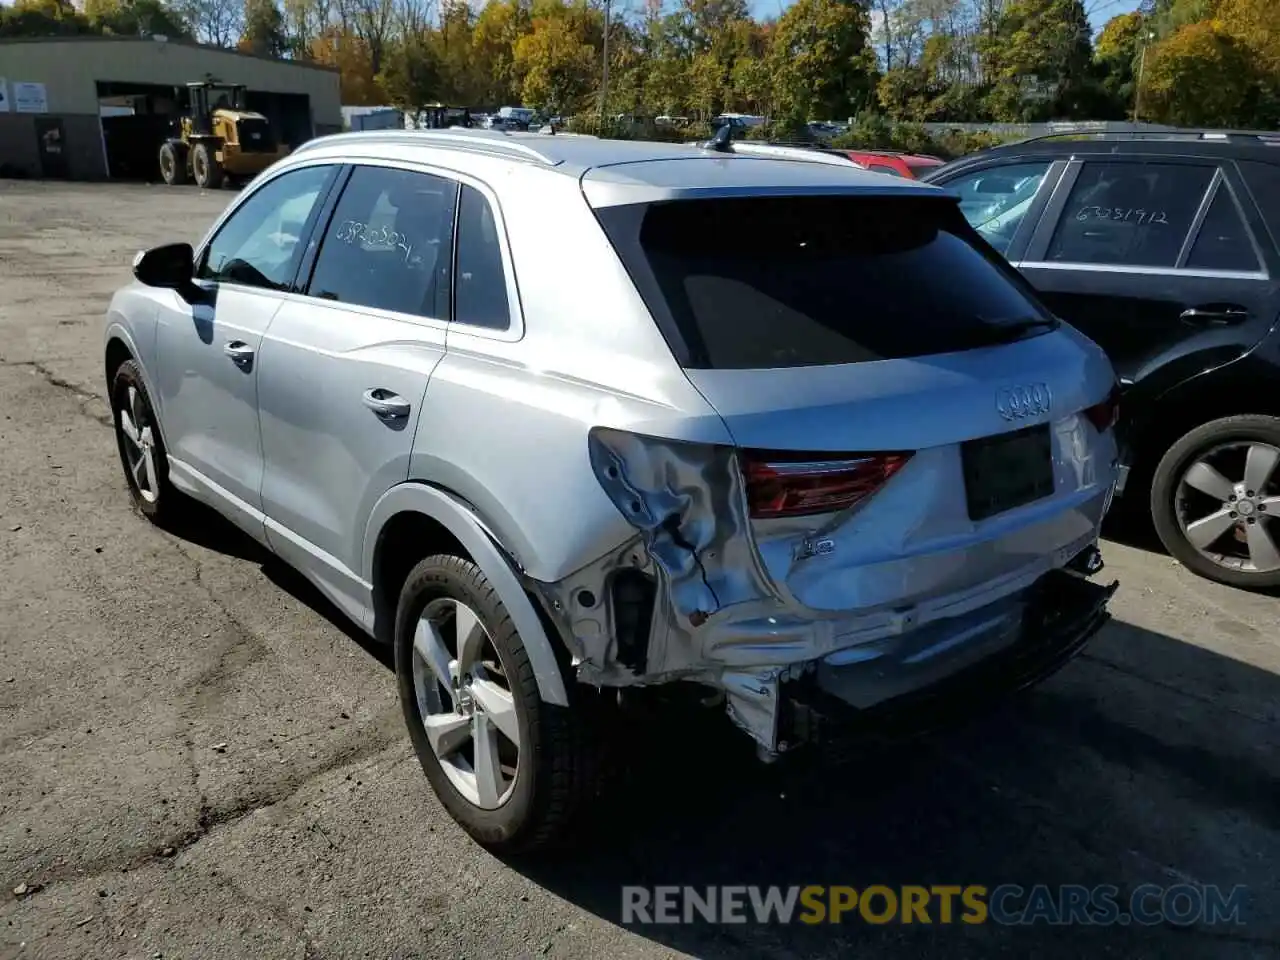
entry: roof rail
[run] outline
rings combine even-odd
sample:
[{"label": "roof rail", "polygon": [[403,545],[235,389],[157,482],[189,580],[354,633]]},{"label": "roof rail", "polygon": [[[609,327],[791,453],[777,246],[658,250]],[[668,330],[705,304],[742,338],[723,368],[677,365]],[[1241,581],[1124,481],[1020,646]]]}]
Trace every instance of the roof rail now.
[{"label": "roof rail", "polygon": [[1167,140],[1190,139],[1218,142],[1240,142],[1259,141],[1280,143],[1280,132],[1271,131],[1218,129],[1185,129],[1112,131],[1104,130],[1059,131],[1012,141],[1009,145],[1018,145],[1064,138],[1106,140]]},{"label": "roof rail", "polygon": [[294,154],[337,142],[378,143],[390,145],[425,146],[438,145],[533,162],[549,166],[559,165],[562,161],[536,149],[527,142],[520,142],[519,136],[498,130],[478,130],[466,128],[448,128],[440,130],[388,130],[349,132],[321,137],[306,142],[295,149]]},{"label": "roof rail", "polygon": [[846,166],[861,169],[846,156],[837,152],[829,152],[822,149],[805,146],[784,146],[767,143],[733,140],[731,125],[725,125],[718,130],[714,137],[710,140],[695,145],[701,149],[712,152],[725,153]]}]

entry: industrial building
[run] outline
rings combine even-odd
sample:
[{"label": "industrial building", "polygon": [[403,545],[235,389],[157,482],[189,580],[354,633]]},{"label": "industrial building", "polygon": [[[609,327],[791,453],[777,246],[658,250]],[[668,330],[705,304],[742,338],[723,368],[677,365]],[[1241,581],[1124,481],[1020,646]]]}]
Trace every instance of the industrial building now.
[{"label": "industrial building", "polygon": [[186,107],[187,83],[209,79],[246,86],[246,107],[267,117],[282,142],[294,147],[312,137],[339,131],[343,126],[337,70],[312,64],[270,58],[163,38],[73,37],[0,39],[0,175],[95,180],[114,178],[157,180],[159,144],[171,133],[174,120]]}]

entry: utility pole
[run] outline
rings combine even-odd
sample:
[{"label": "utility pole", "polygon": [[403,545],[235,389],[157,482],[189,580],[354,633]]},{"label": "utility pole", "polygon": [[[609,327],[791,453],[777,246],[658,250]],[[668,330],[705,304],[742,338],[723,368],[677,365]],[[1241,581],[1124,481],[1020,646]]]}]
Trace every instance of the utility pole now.
[{"label": "utility pole", "polygon": [[1150,40],[1154,38],[1154,32],[1148,32],[1143,35],[1143,44],[1140,56],[1140,61],[1135,90],[1135,96],[1132,121],[1134,124],[1138,123],[1143,77],[1145,66],[1145,59]]},{"label": "utility pole", "polygon": [[599,110],[601,127],[603,128],[605,113],[607,105],[609,74],[609,38],[610,32],[611,0],[604,0],[604,22],[602,79]]}]

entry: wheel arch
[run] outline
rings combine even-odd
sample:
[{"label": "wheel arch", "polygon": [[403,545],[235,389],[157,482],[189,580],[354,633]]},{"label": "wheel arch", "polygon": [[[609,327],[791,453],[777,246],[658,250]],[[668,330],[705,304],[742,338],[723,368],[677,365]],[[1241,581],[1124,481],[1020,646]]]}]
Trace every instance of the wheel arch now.
[{"label": "wheel arch", "polygon": [[1126,497],[1147,495],[1156,466],[1163,455],[1177,440],[1196,427],[1225,417],[1245,415],[1280,416],[1280,373],[1272,364],[1253,355],[1245,355],[1236,361],[1207,370],[1166,390],[1148,407],[1128,438],[1130,475],[1125,492]]},{"label": "wheel arch", "polygon": [[492,531],[462,499],[445,490],[423,483],[410,481],[391,489],[375,503],[366,527],[360,575],[373,586],[374,634],[381,639],[390,639],[400,585],[412,564],[433,552],[460,550],[481,569],[510,613],[526,649],[543,701],[558,706],[570,705],[552,634]]},{"label": "wheel arch", "polygon": [[129,330],[118,320],[113,320],[108,325],[104,338],[104,370],[108,407],[112,406],[111,388],[114,375],[123,362],[132,361],[137,367],[151,402],[157,427],[166,450],[170,449],[164,427],[161,399],[143,356]]}]

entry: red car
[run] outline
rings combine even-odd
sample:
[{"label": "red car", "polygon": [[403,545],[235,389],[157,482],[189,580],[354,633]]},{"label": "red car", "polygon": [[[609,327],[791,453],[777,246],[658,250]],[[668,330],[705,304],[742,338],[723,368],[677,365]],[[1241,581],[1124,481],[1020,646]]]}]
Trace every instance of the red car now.
[{"label": "red car", "polygon": [[883,173],[910,179],[918,179],[926,172],[943,164],[943,160],[933,156],[884,151],[843,150],[842,152],[859,165],[874,172]]}]

